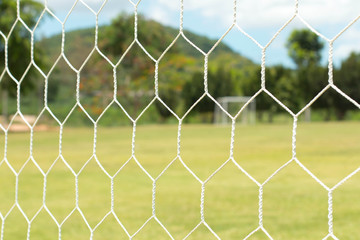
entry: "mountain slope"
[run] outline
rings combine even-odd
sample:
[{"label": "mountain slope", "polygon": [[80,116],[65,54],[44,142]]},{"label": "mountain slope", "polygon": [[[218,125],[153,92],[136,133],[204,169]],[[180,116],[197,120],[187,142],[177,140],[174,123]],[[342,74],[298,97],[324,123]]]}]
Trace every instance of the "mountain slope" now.
[{"label": "mountain slope", "polygon": [[[186,83],[195,81],[203,85],[204,60],[205,56],[197,50],[181,36],[171,45],[179,33],[178,29],[166,26],[154,21],[139,17],[139,23],[138,40],[150,55],[156,60],[161,56],[158,66],[159,95],[170,108],[183,110],[184,101],[182,92]],[[116,67],[117,96],[122,104],[130,107],[135,116],[154,97],[155,63],[136,43],[129,49],[134,39],[133,16],[121,15],[109,25],[98,27],[98,46],[101,52],[114,64],[121,60],[120,64]],[[99,115],[111,100],[113,96],[114,82],[114,76],[112,67],[103,57],[95,51],[92,56],[88,57],[95,45],[95,28],[91,28],[65,32],[64,54],[74,68],[81,70],[80,79],[80,101],[91,114]],[[248,75],[257,65],[250,60],[233,51],[230,47],[221,42],[212,52],[209,57],[209,71],[214,72],[220,69],[232,78],[234,92],[241,95],[239,84],[239,77]],[[49,89],[54,89],[51,101],[62,104],[72,106],[74,99],[74,91],[76,87],[76,75],[63,59],[56,64],[49,79]],[[59,56],[61,47],[61,35],[57,35],[44,39],[39,42],[43,50],[47,52],[50,64],[48,70]],[[185,36],[205,52],[209,51],[217,41],[188,31],[184,31]],[[217,81],[221,83],[223,79],[213,79],[212,82]],[[209,89],[214,89],[210,82]],[[166,55],[161,55],[167,50]]]},{"label": "mountain slope", "polygon": [[[114,59],[114,55],[122,55],[133,40],[134,39],[133,28],[133,20],[131,16],[125,16],[118,17],[111,25],[100,26],[98,30],[99,34],[99,38],[98,45],[101,51],[108,57]],[[140,42],[151,55],[156,59],[161,55],[179,33],[179,30],[171,27],[165,26],[153,20],[147,20],[143,18],[139,18],[139,23],[138,38]],[[66,32],[64,50],[67,57],[76,68],[79,68],[85,59],[94,47],[95,37],[95,28],[87,28]],[[227,44],[220,43],[216,48],[211,55],[214,59],[222,55],[230,56],[227,59],[232,61],[223,64],[231,64],[235,62],[237,66],[255,65],[252,61],[235,52]],[[54,59],[59,56],[61,44],[61,33],[48,38],[41,40],[41,47],[45,49],[51,59]],[[209,51],[217,41],[185,30],[183,34],[205,52]],[[198,58],[198,52],[187,42],[180,37],[176,43],[176,51],[186,56]],[[115,50],[103,45],[111,45],[120,46],[121,52]],[[121,22],[121,26],[119,28],[119,22]],[[119,37],[119,32],[123,33]]]}]

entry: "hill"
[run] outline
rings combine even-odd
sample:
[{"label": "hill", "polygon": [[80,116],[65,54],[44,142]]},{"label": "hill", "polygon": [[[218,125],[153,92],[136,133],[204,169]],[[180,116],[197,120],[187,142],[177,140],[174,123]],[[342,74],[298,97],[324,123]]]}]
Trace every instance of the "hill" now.
[{"label": "hill", "polygon": [[[148,52],[156,59],[159,57],[159,53],[163,52],[178,34],[179,30],[169,26],[165,26],[153,20],[148,20],[140,16],[138,35],[139,40]],[[119,50],[115,50],[108,46],[103,46],[111,43],[120,47],[123,52],[130,44],[134,40],[132,16],[122,15],[119,18],[115,19],[111,25],[106,25],[100,26],[98,30],[99,34],[99,47],[108,57],[115,54],[120,55]],[[86,57],[94,47],[95,32],[95,28],[88,28],[70,31],[66,31],[64,48],[65,54],[75,67],[81,65]],[[220,43],[213,52],[211,56],[223,58],[229,54],[232,58],[231,62],[227,61],[226,65],[237,62],[237,66],[243,66],[254,65],[254,63],[249,59],[232,50],[229,46],[224,43]],[[39,45],[48,52],[48,56],[53,59],[59,56],[61,45],[61,33],[41,40]],[[185,36],[198,46],[203,52],[207,52],[216,44],[217,39],[213,39],[185,30],[184,32]],[[177,46],[177,52],[181,53],[186,56],[198,58],[200,56],[196,50],[187,42],[180,37],[176,44]],[[117,32],[122,32],[122,35],[115,32],[114,28],[117,28]],[[228,56],[227,60],[231,60]]]},{"label": "hill", "polygon": [[[135,43],[128,52],[127,50],[133,41],[134,37],[133,16],[121,15],[109,25],[100,26],[98,30],[98,46],[101,52],[114,64],[123,58],[117,69],[118,96],[120,102],[132,108],[131,113],[135,116],[154,95],[154,86],[155,64],[145,52]],[[64,51],[66,57],[74,68],[81,69],[80,90],[82,102],[92,115],[98,116],[111,100],[113,91],[113,70],[109,63],[99,54],[95,52],[84,66],[82,66],[94,47],[95,37],[95,28],[89,28],[66,32],[65,38]],[[194,74],[203,73],[204,63],[204,56],[181,36],[160,60],[159,65],[159,89],[160,95],[169,106],[176,111],[183,112],[182,90],[187,82],[194,81]],[[138,23],[138,40],[146,50],[154,59],[158,59],[173,41],[179,32],[177,29],[163,25],[155,21],[146,19],[140,15]],[[209,71],[216,71],[220,68],[235,80],[239,76],[254,69],[256,65],[250,60],[233,51],[227,44],[220,43],[209,56]],[[76,87],[76,75],[64,60],[59,60],[49,79],[49,90],[53,89],[51,102],[74,102],[74,91]],[[61,44],[61,34],[40,40],[41,47],[48,53],[49,62],[54,62],[60,54]],[[205,52],[211,49],[217,40],[198,35],[189,31],[184,31],[185,36]],[[204,78],[200,76],[198,80],[202,82]],[[226,95],[231,93],[222,93]]]}]

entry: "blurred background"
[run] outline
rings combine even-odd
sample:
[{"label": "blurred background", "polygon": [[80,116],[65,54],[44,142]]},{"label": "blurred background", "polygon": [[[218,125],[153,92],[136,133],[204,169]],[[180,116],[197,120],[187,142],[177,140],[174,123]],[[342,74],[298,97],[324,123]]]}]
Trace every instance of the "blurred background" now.
[{"label": "blurred background", "polygon": [[[2,3],[1,30],[4,36],[0,40],[0,63],[2,75],[2,123],[16,113],[16,85],[9,75],[22,82],[20,89],[22,113],[35,116],[43,109],[45,77],[47,75],[47,103],[57,118],[64,119],[74,105],[77,75],[74,70],[80,70],[80,100],[87,111],[95,120],[114,98],[114,81],[117,85],[116,96],[132,117],[137,116],[154,97],[155,61],[173,41],[179,32],[179,3],[175,1],[142,1],[138,6],[138,39],[152,59],[137,44],[131,45],[134,39],[134,8],[130,2],[107,1],[105,5],[101,0],[77,2],[71,1],[47,1],[48,11],[44,11],[42,3],[22,1],[21,15],[24,21],[16,21],[16,5],[14,1]],[[266,88],[292,111],[296,114],[328,84],[329,43],[324,38],[332,39],[356,17],[356,7],[340,8],[332,1],[302,1],[299,8],[300,16],[319,33],[321,37],[312,32],[298,17],[294,18],[266,49]],[[293,1],[278,1],[271,2],[261,1],[256,4],[252,1],[238,1],[236,12],[237,25],[254,39],[245,36],[236,26],[231,29],[209,56],[208,75],[209,93],[216,99],[227,96],[252,96],[260,89],[261,69],[261,48],[257,45],[266,46],[274,35],[294,15],[295,5]],[[186,112],[204,92],[204,56],[181,36],[159,61],[158,77],[160,96],[165,103],[180,116]],[[214,1],[184,1],[184,25],[186,37],[206,54],[230,27],[234,18],[234,7],[232,1],[225,4]],[[355,101],[359,101],[359,47],[360,25],[356,22],[335,40],[332,52],[334,84]],[[356,120],[360,118],[354,105],[330,88],[311,107],[304,118],[314,121],[345,120]],[[260,122],[284,121],[284,110],[268,94],[260,94],[256,99],[256,120]],[[210,123],[215,121],[215,103],[206,97],[194,110],[187,122]],[[172,114],[164,109],[162,104],[156,103],[144,121],[167,123]],[[246,101],[231,103],[227,110],[234,116]],[[8,37],[8,72],[3,72],[5,64],[4,37]],[[102,52],[94,51],[96,20],[99,24],[97,48]],[[34,50],[33,61],[38,67],[31,63],[31,34],[29,30],[33,30]],[[348,0],[343,6],[358,6],[359,2]],[[314,14],[320,5],[323,14]],[[62,21],[65,32],[62,37]],[[117,64],[114,69],[109,62]],[[98,18],[94,14],[99,11]]]},{"label": "blurred background", "polygon": [[[287,0],[247,0],[237,1],[209,0],[183,1],[183,19],[184,35],[179,36],[181,1],[157,0],[128,1],[122,0],[52,0],[42,1],[20,0],[0,0],[0,225],[0,235],[5,239],[94,239],[170,239],[169,232],[174,239],[183,239],[190,233],[189,239],[243,239],[256,229],[250,239],[268,239],[267,233],[275,239],[323,239],[333,230],[328,227],[333,224],[334,234],[340,239],[358,239],[360,219],[359,193],[360,117],[360,25],[359,16],[360,2],[355,0],[304,0],[299,2]],[[137,9],[137,41],[134,41],[135,9]],[[204,96],[204,78],[207,82],[210,96]],[[262,72],[262,49],[265,45],[265,67]],[[263,202],[259,203],[259,186],[263,186]],[[292,115],[301,112],[296,127]],[[238,115],[233,130],[230,116]],[[264,228],[259,230],[259,219],[263,220]],[[154,98],[156,85],[160,98]],[[263,78],[266,90],[260,91]],[[333,188],[331,203],[328,188]],[[184,118],[180,129],[178,118]],[[304,108],[316,96],[316,101]],[[204,190],[204,203],[200,200]],[[333,49],[329,44],[334,38]],[[208,62],[204,57],[209,51]],[[342,32],[353,21],[352,25]]]}]

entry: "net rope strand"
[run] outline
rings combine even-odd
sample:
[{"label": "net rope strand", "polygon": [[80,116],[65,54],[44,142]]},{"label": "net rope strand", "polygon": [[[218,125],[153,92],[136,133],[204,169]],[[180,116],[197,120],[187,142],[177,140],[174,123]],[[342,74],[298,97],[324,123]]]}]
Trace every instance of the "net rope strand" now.
[{"label": "net rope strand", "polygon": [[[0,37],[4,42],[5,47],[4,52],[4,70],[0,74],[0,83],[7,74],[17,87],[17,109],[8,126],[0,124],[0,128],[4,133],[4,157],[0,162],[0,167],[5,164],[15,176],[15,202],[10,208],[8,212],[0,212],[1,226],[0,240],[4,240],[4,234],[8,217],[16,208],[22,214],[28,225],[26,235],[27,240],[31,240],[31,228],[34,221],[43,209],[47,212],[56,224],[58,229],[58,239],[62,239],[62,226],[76,211],[80,215],[90,232],[90,239],[94,238],[94,232],[111,214],[130,240],[132,239],[144,229],[150,221],[154,220],[164,231],[170,239],[175,239],[170,232],[157,216],[157,182],[163,175],[175,162],[179,162],[201,186],[199,194],[200,220],[192,230],[186,234],[185,239],[191,236],[199,227],[204,226],[217,239],[221,239],[206,220],[206,185],[218,172],[231,162],[258,187],[258,226],[250,232],[244,239],[248,239],[261,230],[270,239],[274,239],[266,229],[266,223],[263,218],[264,190],[271,179],[291,163],[295,163],[328,192],[328,234],[322,239],[338,239],[334,233],[333,220],[333,192],[340,186],[360,171],[360,167],[348,175],[332,187],[326,185],[299,160],[296,155],[296,141],[298,117],[330,88],[334,90],[359,109],[360,105],[335,85],[333,81],[333,45],[336,40],[355,23],[360,19],[360,15],[356,17],[332,39],[327,38],[313,28],[301,15],[299,11],[299,0],[294,0],[294,13],[273,36],[265,46],[262,45],[239,25],[236,17],[242,13],[237,11],[238,0],[233,0],[233,21],[226,31],[212,47],[209,51],[205,52],[187,37],[183,29],[186,5],[183,0],[179,0],[180,4],[179,15],[179,30],[175,38],[157,59],[149,53],[138,38],[138,7],[141,1],[135,2],[128,0],[133,7],[134,21],[134,35],[131,43],[117,62],[113,63],[98,47],[99,21],[99,15],[109,1],[104,0],[97,12],[83,0],[75,0],[62,22],[50,9],[47,0],[43,1],[44,8],[34,28],[30,29],[21,17],[20,0],[16,0],[16,18],[7,35],[0,31]],[[273,95],[266,87],[266,53],[268,48],[278,36],[295,18],[299,19],[306,27],[328,43],[329,47],[328,58],[328,85],[323,89],[304,107],[299,112],[295,113]],[[292,158],[273,172],[263,183],[259,182],[234,159],[234,143],[236,124],[236,120],[242,112],[261,93],[267,94],[293,118],[292,137]],[[234,116],[227,112],[208,91],[208,59],[214,50],[231,31],[238,31],[255,44],[261,51],[261,69],[260,88],[244,105]],[[184,119],[204,97],[210,98],[231,120],[231,133],[229,151],[229,158],[222,164],[207,178],[203,181],[182,159],[181,147],[182,129]],[[186,112],[182,117],[176,114],[163,100],[159,94],[159,84],[158,80],[159,64],[167,53],[180,38],[184,40],[196,51],[204,57],[204,93]],[[162,170],[158,176],[152,176],[142,164],[137,160],[136,141],[137,123],[141,117],[156,101],[160,102],[178,121],[176,157]],[[135,44],[139,47],[153,63],[155,68],[154,83],[154,97],[137,118],[131,117],[124,106],[117,100],[117,68]],[[152,183],[152,194],[151,201],[152,211],[151,216],[134,233],[130,233],[115,212],[114,207],[115,198],[114,189],[114,179],[130,162],[134,162],[149,179]],[[97,145],[98,125],[99,121],[112,105],[118,105],[132,124],[131,157],[112,175],[103,167],[97,156]],[[94,119],[83,107],[80,97],[80,81],[82,69],[96,51],[112,68],[113,78],[113,99],[105,108],[98,118]],[[92,227],[86,218],[79,204],[79,175],[93,159],[102,171],[110,180],[110,209],[98,223]],[[78,69],[72,65],[65,53],[66,32],[65,26],[77,5],[84,5],[95,17],[95,30],[94,47]],[[91,122],[93,126],[93,132],[92,155],[77,172],[64,157],[62,152],[64,126],[77,107],[80,109]],[[74,178],[75,206],[62,221],[58,221],[46,204],[48,175],[57,162],[63,162],[70,171]],[[48,82],[50,76],[62,58],[76,76],[76,102],[63,121],[57,118],[48,105]],[[60,53],[48,73],[44,73],[34,60],[34,33],[46,13],[61,25],[61,46]],[[34,129],[45,112],[49,113],[59,126],[59,141],[58,156],[45,173],[39,165],[33,155]],[[21,83],[32,66],[44,77],[44,87],[43,96],[44,106],[32,125],[27,121],[21,110]],[[19,177],[28,163],[33,163],[43,177],[42,194],[42,205],[33,217],[27,215],[19,202]],[[19,24],[30,33],[30,52],[31,60],[20,79],[16,79],[9,69],[9,39],[17,24]],[[29,157],[17,172],[8,159],[8,137],[10,128],[18,115],[29,129],[30,134]]]}]

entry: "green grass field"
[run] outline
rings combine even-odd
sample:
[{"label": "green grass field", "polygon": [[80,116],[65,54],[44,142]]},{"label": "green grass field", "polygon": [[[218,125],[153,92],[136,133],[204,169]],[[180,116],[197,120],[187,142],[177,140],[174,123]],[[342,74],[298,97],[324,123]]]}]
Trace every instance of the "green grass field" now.
[{"label": "green grass field", "polygon": [[[327,191],[293,162],[272,178],[264,187],[263,218],[265,228],[274,239],[323,239],[327,234],[328,228]],[[360,122],[344,122],[340,123],[299,123],[297,135],[297,158],[330,188],[360,166]],[[242,173],[233,163],[229,161],[205,186],[205,220],[221,239],[241,239],[258,227],[258,186]],[[236,126],[234,149],[234,159],[260,183],[264,182],[274,171],[291,159],[292,124],[288,124]],[[176,160],[157,181],[156,196],[156,215],[176,240],[184,238],[200,221],[201,184]],[[30,160],[23,169],[22,167],[30,155],[29,133],[9,133],[7,157],[15,170],[20,172],[18,180],[18,202],[25,214],[31,219],[40,210],[31,224],[30,239],[49,240],[58,239],[58,226],[43,207],[43,195],[44,177]],[[47,207],[60,224],[75,207],[75,177],[59,157],[59,131],[55,128],[49,131],[34,132],[33,157],[47,175],[45,202]],[[231,126],[195,125],[182,125],[180,157],[201,180],[206,179],[229,158]],[[114,211],[130,234],[134,234],[152,214],[152,181],[138,166],[133,159],[114,177]],[[163,125],[159,126],[137,126],[135,156],[152,177],[156,178],[177,155],[177,125]],[[79,174],[79,206],[92,229],[111,209],[111,181],[92,158]],[[360,174],[357,174],[333,192],[334,232],[339,239],[360,239]],[[131,157],[131,128],[124,127],[112,128],[98,127],[96,156],[111,176]],[[92,157],[93,141],[93,128],[69,128],[65,126],[63,138],[62,151],[64,159],[78,172],[86,161]],[[4,161],[0,164],[0,212],[4,216],[15,203],[16,178]],[[28,224],[16,205],[6,219],[2,233],[5,240],[26,239]],[[61,233],[63,240],[89,239],[90,231],[77,210],[63,223]],[[94,232],[94,238],[103,240],[128,239],[113,215],[109,215]],[[155,220],[151,220],[133,239],[170,239]],[[188,239],[216,239],[213,235],[202,225]],[[260,232],[249,239],[269,239]],[[2,133],[0,141],[4,146],[4,137]],[[1,159],[5,155],[0,147]]]}]

